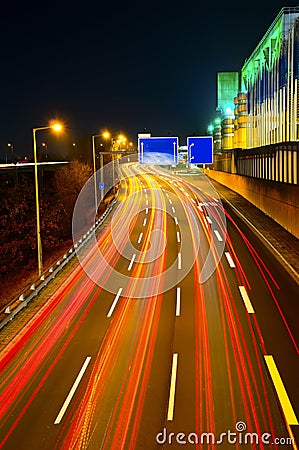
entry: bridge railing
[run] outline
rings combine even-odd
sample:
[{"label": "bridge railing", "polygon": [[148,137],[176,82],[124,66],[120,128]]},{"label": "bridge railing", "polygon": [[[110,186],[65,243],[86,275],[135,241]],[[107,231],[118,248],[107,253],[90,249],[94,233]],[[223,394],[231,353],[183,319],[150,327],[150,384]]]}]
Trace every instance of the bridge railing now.
[{"label": "bridge railing", "polygon": [[285,143],[273,144],[264,147],[245,150],[239,149],[235,149],[218,155],[214,155],[214,160],[213,164],[210,168],[216,170],[240,175],[250,177],[291,184],[298,184],[299,172],[299,142],[289,142]]}]

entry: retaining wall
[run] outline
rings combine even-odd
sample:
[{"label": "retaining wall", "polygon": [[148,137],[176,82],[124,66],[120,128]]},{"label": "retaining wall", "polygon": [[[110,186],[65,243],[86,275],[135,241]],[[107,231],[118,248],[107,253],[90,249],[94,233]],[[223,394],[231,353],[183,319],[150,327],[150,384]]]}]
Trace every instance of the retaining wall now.
[{"label": "retaining wall", "polygon": [[262,180],[214,170],[205,170],[206,175],[239,194],[256,206],[291,233],[299,239],[299,186],[272,181]]}]

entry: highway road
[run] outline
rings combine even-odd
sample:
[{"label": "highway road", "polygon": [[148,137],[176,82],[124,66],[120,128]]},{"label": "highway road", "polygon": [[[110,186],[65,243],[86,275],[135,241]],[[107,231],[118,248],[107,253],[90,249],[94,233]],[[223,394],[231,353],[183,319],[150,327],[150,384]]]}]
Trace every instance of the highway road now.
[{"label": "highway road", "polygon": [[70,449],[132,449],[149,450],[169,448],[297,448],[299,407],[298,377],[299,369],[298,349],[299,333],[297,318],[298,286],[251,231],[245,227],[229,208],[224,208],[217,194],[204,175],[193,176],[187,173],[183,177],[157,167],[123,164],[118,202],[105,226],[97,231],[96,238],[78,253],[78,261],[65,269],[41,294],[46,298],[39,310],[21,329],[16,318],[9,338],[1,339],[0,373],[0,448],[25,450]]}]

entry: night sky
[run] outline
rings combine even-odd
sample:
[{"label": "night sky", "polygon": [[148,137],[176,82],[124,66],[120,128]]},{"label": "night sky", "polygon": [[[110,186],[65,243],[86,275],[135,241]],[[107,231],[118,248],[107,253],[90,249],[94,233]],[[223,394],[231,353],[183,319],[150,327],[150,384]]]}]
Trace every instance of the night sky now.
[{"label": "night sky", "polygon": [[[180,144],[184,145],[187,135],[204,134],[209,122],[214,116],[216,105],[216,71],[239,71],[283,6],[298,6],[293,2],[273,0],[220,2],[192,0],[172,1],[109,1],[102,2],[11,2],[1,7],[0,24],[1,46],[0,105],[1,116],[0,139],[0,155],[3,159],[8,142],[13,143],[16,156],[32,155],[32,127],[47,126],[50,119],[59,118],[64,122],[69,140],[74,140],[97,133],[107,127],[116,133],[121,131],[136,143],[137,133],[145,129],[156,136],[174,135],[180,137]],[[49,132],[40,132],[38,138],[47,141]]]}]

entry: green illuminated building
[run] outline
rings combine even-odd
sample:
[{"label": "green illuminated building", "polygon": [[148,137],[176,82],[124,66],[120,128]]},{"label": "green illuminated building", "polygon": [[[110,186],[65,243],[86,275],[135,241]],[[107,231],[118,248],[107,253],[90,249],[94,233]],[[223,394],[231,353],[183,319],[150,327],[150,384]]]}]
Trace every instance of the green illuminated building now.
[{"label": "green illuminated building", "polygon": [[299,7],[286,7],[281,10],[250,57],[245,62],[241,71],[241,89],[247,98],[247,110],[246,147],[251,148],[281,142],[295,141],[299,139],[299,116],[298,93],[299,65]]},{"label": "green illuminated building", "polygon": [[234,109],[234,97],[236,97],[239,91],[239,72],[217,72],[217,110],[223,115],[232,112]]},{"label": "green illuminated building", "polygon": [[[233,148],[234,142],[234,98],[238,95],[239,89],[239,72],[217,72],[217,110],[221,118],[221,127],[220,129],[221,137],[214,136],[214,149],[229,150]],[[214,128],[215,132],[216,128]]]}]

